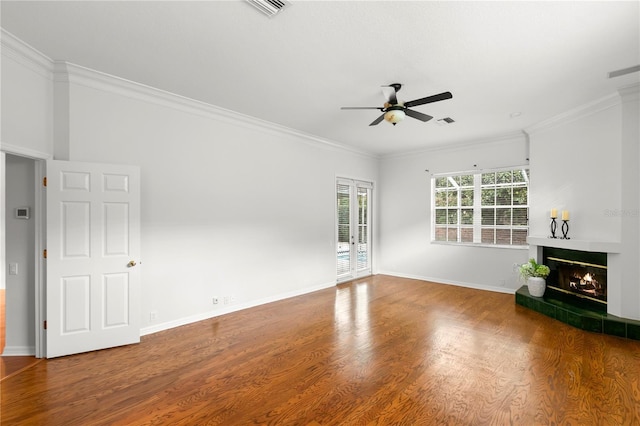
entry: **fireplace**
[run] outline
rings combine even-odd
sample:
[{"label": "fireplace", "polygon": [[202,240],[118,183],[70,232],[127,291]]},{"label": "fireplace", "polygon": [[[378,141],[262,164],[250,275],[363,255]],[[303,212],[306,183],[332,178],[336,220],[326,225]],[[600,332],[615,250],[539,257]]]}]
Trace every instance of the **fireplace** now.
[{"label": "fireplace", "polygon": [[548,247],[543,247],[543,263],[549,267],[551,272],[547,280],[547,289],[563,294],[570,302],[580,306],[590,307],[606,311],[607,303],[607,253],[588,252],[576,250]]},{"label": "fireplace", "polygon": [[[569,325],[584,330],[640,340],[640,318],[628,317],[626,312],[631,312],[634,307],[629,307],[625,298],[637,294],[638,278],[623,279],[624,266],[621,257],[623,245],[619,242],[603,241],[594,241],[528,236],[529,256],[549,266],[551,271],[547,281],[548,286],[543,298],[531,296],[525,284],[516,291],[516,304],[530,309]],[[578,273],[572,268],[581,267]],[[562,288],[563,284],[568,285],[568,289]]]}]

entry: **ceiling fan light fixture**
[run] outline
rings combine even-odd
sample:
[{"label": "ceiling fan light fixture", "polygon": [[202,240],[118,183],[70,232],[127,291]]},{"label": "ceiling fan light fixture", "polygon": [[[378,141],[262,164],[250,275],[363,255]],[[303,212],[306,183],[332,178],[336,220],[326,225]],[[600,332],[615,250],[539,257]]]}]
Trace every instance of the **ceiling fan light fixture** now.
[{"label": "ceiling fan light fixture", "polygon": [[401,109],[392,109],[388,111],[384,114],[384,119],[395,126],[399,122],[403,121],[406,116],[405,112]]},{"label": "ceiling fan light fixture", "polygon": [[377,125],[384,120],[394,125],[394,126],[399,122],[404,120],[406,116],[425,122],[429,121],[435,117],[414,110],[409,108],[453,98],[451,92],[446,92],[406,102],[399,102],[397,98],[397,92],[402,87],[397,82],[389,86],[383,86],[383,94],[386,99],[383,107],[341,107],[341,109],[374,109],[379,110],[383,113],[368,125],[373,126]]}]

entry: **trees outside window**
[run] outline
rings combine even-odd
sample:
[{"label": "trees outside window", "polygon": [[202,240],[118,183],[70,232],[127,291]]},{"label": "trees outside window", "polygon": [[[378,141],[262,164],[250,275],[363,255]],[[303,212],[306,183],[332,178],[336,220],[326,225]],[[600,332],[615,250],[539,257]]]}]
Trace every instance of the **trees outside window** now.
[{"label": "trees outside window", "polygon": [[525,168],[512,169],[470,174],[455,174],[435,176],[432,180],[432,241],[459,243],[472,243],[490,245],[525,246],[528,232],[528,202],[529,170]]}]

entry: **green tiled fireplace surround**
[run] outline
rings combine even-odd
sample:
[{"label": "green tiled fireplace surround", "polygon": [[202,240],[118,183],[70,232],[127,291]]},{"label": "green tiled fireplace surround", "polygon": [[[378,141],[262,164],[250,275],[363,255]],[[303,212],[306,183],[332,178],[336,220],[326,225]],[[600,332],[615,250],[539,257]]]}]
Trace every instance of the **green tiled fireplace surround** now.
[{"label": "green tiled fireplace surround", "polygon": [[578,307],[570,304],[550,292],[546,292],[543,297],[535,297],[530,295],[526,285],[518,289],[515,295],[517,304],[526,307],[542,314],[583,330],[617,336],[636,340],[640,340],[640,321],[621,318],[602,312]]}]

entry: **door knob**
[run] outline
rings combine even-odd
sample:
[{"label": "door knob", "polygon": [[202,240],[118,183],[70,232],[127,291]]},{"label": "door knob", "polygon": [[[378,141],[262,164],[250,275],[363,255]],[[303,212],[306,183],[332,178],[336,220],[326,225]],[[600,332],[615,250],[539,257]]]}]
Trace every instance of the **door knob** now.
[{"label": "door knob", "polygon": [[132,260],[127,264],[128,267],[132,267],[136,266],[136,262]]}]

